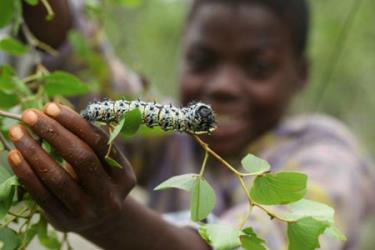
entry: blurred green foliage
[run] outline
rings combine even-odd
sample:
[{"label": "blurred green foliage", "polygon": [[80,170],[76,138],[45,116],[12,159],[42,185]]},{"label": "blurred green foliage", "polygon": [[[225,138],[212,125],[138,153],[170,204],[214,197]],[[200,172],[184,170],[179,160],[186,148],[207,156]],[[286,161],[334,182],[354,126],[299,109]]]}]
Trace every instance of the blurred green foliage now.
[{"label": "blurred green foliage", "polygon": [[[373,79],[375,75],[375,30],[372,25],[375,21],[373,13],[375,6],[375,1],[369,0],[311,0],[312,18],[312,26],[310,38],[309,51],[311,62],[311,68],[309,85],[296,101],[293,108],[294,112],[325,112],[345,121],[356,133],[360,135],[372,153],[375,154],[375,98]],[[175,96],[178,92],[177,78],[179,54],[183,31],[185,17],[190,1],[182,0],[158,0],[148,1],[142,0],[137,7],[129,8],[120,8],[116,5],[110,6],[106,9],[107,17],[104,23],[119,57],[135,70],[146,75],[155,87],[162,95]],[[349,25],[346,21],[349,14],[354,10],[353,22]],[[337,51],[341,52],[335,61],[331,59]],[[347,38],[339,42],[339,36]],[[355,10],[357,4],[361,5]],[[344,36],[340,35],[344,31]],[[331,73],[331,77],[326,76]]]}]

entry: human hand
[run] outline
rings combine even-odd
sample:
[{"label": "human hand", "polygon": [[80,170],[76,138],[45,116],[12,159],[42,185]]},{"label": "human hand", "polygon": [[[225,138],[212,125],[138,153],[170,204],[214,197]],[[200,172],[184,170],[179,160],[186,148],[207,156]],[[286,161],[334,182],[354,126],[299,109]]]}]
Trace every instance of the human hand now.
[{"label": "human hand", "polygon": [[26,110],[22,116],[22,121],[28,125],[34,133],[49,143],[64,159],[76,174],[76,178],[62,167],[48,154],[42,148],[30,135],[23,125],[16,125],[10,129],[10,137],[17,148],[9,153],[8,160],[14,172],[32,196],[44,210],[48,219],[55,228],[61,231],[72,231],[80,233],[100,226],[116,218],[123,206],[124,199],[136,183],[135,176],[127,159],[114,146],[111,151],[110,157],[121,164],[123,168],[113,168],[106,164],[104,158],[108,149],[108,137],[103,131],[95,127],[85,120],[78,114],[65,106],[52,103],[45,105],[44,112],[33,109]]}]

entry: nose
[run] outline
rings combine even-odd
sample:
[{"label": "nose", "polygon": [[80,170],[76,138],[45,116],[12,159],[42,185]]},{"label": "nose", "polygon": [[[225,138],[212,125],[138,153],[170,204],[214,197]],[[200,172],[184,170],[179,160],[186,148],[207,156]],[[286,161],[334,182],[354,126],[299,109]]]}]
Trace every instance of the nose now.
[{"label": "nose", "polygon": [[231,102],[237,99],[243,93],[242,89],[243,83],[242,84],[241,74],[237,68],[230,65],[224,65],[216,69],[211,78],[207,84],[205,90],[205,94],[207,98],[208,96],[209,101],[224,103]]}]

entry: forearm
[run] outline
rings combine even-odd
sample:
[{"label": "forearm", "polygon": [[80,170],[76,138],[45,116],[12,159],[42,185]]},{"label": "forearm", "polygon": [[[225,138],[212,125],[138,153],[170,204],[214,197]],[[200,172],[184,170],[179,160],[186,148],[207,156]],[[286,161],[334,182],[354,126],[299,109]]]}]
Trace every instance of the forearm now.
[{"label": "forearm", "polygon": [[181,250],[200,249],[210,249],[207,245],[193,229],[178,227],[170,224],[163,220],[158,214],[134,201],[133,199],[127,198],[124,203],[123,210],[119,215],[107,222],[100,228],[91,229],[81,233],[87,239],[106,249],[177,249]]},{"label": "forearm", "polygon": [[46,9],[40,1],[39,1],[38,5],[34,6],[28,5],[30,4],[23,3],[23,16],[26,23],[28,27],[34,36],[39,40],[53,47],[54,48],[58,48],[62,43],[66,41],[69,30],[73,27],[73,17],[67,0],[49,0],[48,2],[53,10],[55,14],[54,18],[51,20],[46,20],[47,13]]}]

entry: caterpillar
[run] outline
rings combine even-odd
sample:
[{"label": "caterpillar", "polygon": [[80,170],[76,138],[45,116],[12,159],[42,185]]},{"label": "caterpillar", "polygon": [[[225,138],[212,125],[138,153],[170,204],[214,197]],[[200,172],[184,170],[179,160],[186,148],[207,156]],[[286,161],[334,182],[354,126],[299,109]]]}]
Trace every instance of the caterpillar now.
[{"label": "caterpillar", "polygon": [[133,101],[123,100],[117,100],[115,101],[109,100],[91,102],[81,113],[82,117],[89,121],[118,122],[123,114],[137,108],[140,110],[142,116],[143,122],[146,126],[151,128],[159,125],[164,131],[173,130],[180,132],[186,132],[194,134],[211,134],[216,128],[215,116],[211,107],[207,104],[200,102],[192,103],[185,107],[179,108],[171,104],[167,105],[159,104],[155,102],[145,102],[138,100]]}]

